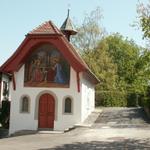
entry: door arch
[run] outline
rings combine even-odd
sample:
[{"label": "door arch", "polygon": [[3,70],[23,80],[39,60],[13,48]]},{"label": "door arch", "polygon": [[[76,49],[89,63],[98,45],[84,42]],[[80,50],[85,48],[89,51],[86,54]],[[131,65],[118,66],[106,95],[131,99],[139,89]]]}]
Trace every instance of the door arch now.
[{"label": "door arch", "polygon": [[55,100],[53,96],[47,93],[46,93],[42,95],[41,94],[39,101],[39,106],[38,121],[38,127],[41,128],[54,128],[54,124],[55,108]]}]

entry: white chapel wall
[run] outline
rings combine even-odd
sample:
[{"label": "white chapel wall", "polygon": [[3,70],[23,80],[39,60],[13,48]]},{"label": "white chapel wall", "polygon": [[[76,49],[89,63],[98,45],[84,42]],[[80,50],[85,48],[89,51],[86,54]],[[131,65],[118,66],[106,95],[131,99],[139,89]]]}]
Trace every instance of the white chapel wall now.
[{"label": "white chapel wall", "polygon": [[81,81],[81,85],[82,101],[82,122],[86,119],[91,112],[94,111],[95,107],[95,85],[90,82],[82,76]]},{"label": "white chapel wall", "polygon": [[[12,87],[12,83],[11,81],[10,87],[11,91],[10,92],[12,101],[11,102],[11,108],[10,127],[9,134],[11,134],[17,131],[22,130],[37,130],[38,128],[38,119],[35,118],[35,114],[36,100],[39,96],[39,93],[49,92],[56,96],[55,98],[57,102],[57,107],[56,109],[57,111],[55,115],[54,128],[54,130],[63,130],[73,125],[81,122],[81,95],[82,94],[77,91],[76,72],[71,67],[70,82],[70,88],[46,88],[24,87],[24,64],[16,74],[15,72],[16,86],[16,90],[14,91]],[[63,98],[67,96],[71,96],[73,99],[73,113],[69,115],[67,114],[63,114],[63,106],[62,108],[63,102]],[[30,106],[30,113],[20,113],[20,99],[23,95],[27,95],[29,96],[31,101]]]}]

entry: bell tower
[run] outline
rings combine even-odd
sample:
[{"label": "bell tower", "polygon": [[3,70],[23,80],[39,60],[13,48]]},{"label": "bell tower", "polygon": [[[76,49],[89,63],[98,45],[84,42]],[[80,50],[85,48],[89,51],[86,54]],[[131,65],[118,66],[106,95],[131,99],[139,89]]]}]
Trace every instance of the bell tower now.
[{"label": "bell tower", "polygon": [[61,29],[61,30],[68,40],[69,42],[70,40],[70,36],[73,35],[77,34],[77,32],[74,28],[73,24],[69,16],[70,12],[69,8],[68,11],[68,12],[66,20],[65,20],[60,29]]}]

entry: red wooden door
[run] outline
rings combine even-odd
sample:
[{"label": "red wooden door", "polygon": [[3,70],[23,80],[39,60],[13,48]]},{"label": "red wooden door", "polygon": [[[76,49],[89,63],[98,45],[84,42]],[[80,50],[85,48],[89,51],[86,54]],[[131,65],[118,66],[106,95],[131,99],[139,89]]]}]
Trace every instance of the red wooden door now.
[{"label": "red wooden door", "polygon": [[39,128],[53,128],[54,126],[54,118],[55,106],[55,102],[53,96],[49,94],[45,94],[41,96],[39,102]]}]

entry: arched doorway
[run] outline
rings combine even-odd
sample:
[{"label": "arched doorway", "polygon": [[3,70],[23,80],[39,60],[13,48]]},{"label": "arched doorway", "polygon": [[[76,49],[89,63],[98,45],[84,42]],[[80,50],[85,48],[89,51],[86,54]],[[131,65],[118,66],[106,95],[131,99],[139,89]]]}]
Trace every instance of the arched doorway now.
[{"label": "arched doorway", "polygon": [[39,110],[38,123],[38,127],[41,128],[53,128],[54,126],[54,119],[55,113],[54,115],[55,109],[55,101],[53,96],[47,93],[45,95],[44,93],[41,97],[40,95],[39,104]]}]

